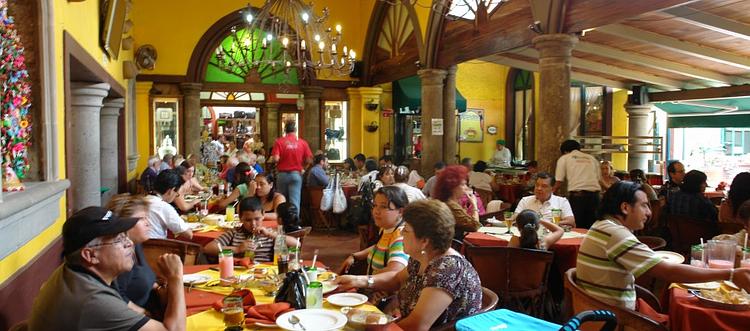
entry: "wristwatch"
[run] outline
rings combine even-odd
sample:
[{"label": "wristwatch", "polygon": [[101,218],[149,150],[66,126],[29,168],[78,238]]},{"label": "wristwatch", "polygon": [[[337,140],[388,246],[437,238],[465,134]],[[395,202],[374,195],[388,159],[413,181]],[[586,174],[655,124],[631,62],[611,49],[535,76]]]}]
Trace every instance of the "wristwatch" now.
[{"label": "wristwatch", "polygon": [[374,284],[374,277],[370,275],[371,276],[367,276],[367,288],[372,288]]}]

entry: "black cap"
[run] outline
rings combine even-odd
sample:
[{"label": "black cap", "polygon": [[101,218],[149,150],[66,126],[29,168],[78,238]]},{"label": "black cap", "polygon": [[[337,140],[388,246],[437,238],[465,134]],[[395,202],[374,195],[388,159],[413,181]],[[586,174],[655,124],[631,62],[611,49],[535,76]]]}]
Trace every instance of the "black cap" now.
[{"label": "black cap", "polygon": [[66,255],[83,247],[95,238],[103,236],[116,235],[132,228],[140,220],[137,218],[130,218],[118,217],[112,212],[105,208],[92,206],[83,209],[75,213],[64,223],[62,232],[64,249],[62,254]]}]

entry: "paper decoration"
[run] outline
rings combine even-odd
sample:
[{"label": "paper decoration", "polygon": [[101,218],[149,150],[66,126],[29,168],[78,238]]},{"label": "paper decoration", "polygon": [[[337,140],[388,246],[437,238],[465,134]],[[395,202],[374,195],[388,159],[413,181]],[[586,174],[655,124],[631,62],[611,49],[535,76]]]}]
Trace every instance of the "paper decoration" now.
[{"label": "paper decoration", "polygon": [[0,0],[0,84],[2,84],[0,98],[0,145],[2,149],[0,156],[0,169],[2,169],[3,183],[3,191],[15,191],[24,189],[20,180],[24,179],[29,169],[28,151],[31,141],[32,122],[30,113],[31,99],[31,85],[25,63],[24,48],[15,28],[14,19],[8,15],[8,0]]}]

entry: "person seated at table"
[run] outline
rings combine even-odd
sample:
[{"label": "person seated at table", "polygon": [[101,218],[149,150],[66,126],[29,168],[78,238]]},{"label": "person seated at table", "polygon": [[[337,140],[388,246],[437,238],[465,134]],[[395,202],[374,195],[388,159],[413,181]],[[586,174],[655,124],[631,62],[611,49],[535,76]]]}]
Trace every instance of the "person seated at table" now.
[{"label": "person seated at table", "polygon": [[234,178],[230,181],[233,188],[231,193],[218,201],[216,205],[219,210],[226,208],[226,206],[250,196],[254,196],[257,185],[255,184],[254,179],[257,174],[253,168],[246,162],[239,162],[234,169]]},{"label": "person seated at table", "polygon": [[485,191],[490,193],[496,190],[496,184],[492,176],[491,176],[485,172],[487,169],[487,163],[481,160],[474,163],[473,170],[468,173],[468,185],[473,188]]},{"label": "person seated at table", "polygon": [[353,159],[351,158],[346,158],[343,163],[343,165],[342,170],[348,173],[353,173],[357,171],[358,169]]},{"label": "person seated at table", "polygon": [[541,172],[537,174],[534,189],[534,195],[525,197],[520,200],[515,210],[516,217],[522,211],[528,209],[532,210],[540,214],[543,220],[552,221],[552,209],[561,209],[561,219],[559,224],[575,227],[575,219],[570,204],[567,199],[553,194],[554,184],[556,181],[553,175],[545,172]]},{"label": "person seated at table", "polygon": [[410,175],[407,167],[403,166],[399,166],[395,171],[394,175],[394,179],[395,183],[392,185],[402,189],[406,194],[408,198],[409,203],[426,198],[420,189],[413,186],[407,184]]},{"label": "person seated at table", "polygon": [[409,173],[407,182],[406,183],[410,186],[415,187],[419,189],[423,188],[425,184],[425,179],[419,173],[418,169],[420,168],[421,160],[416,158],[412,158],[409,163],[408,168],[411,169]]},{"label": "person seated at table", "polygon": [[723,200],[719,208],[719,222],[738,223],[742,223],[738,216],[739,207],[746,201],[750,200],[750,172],[742,172],[735,176],[731,184],[727,199]]},{"label": "person seated at table", "polygon": [[282,202],[277,208],[277,216],[278,214],[277,223],[278,225],[283,227],[284,233],[289,233],[297,231],[302,230],[301,221],[299,217],[299,211],[295,205],[289,202]]},{"label": "person seated at table", "polygon": [[329,177],[326,173],[326,169],[328,168],[328,160],[325,154],[315,155],[313,162],[313,165],[310,169],[307,175],[307,186],[317,188],[324,188],[328,186],[329,182]]},{"label": "person seated at table", "polygon": [[435,200],[421,200],[410,204],[404,209],[403,216],[405,223],[403,231],[403,243],[405,252],[410,256],[407,267],[396,274],[386,273],[367,276],[339,276],[335,281],[343,291],[349,288],[368,288],[385,291],[398,291],[398,296],[401,319],[396,322],[403,330],[428,330],[432,327],[447,324],[480,311],[482,298],[482,287],[478,274],[472,266],[462,255],[451,248],[451,243],[454,236],[455,223],[450,209],[442,202]]},{"label": "person seated at table", "polygon": [[531,161],[526,165],[527,171],[524,176],[525,181],[524,186],[524,195],[532,195],[534,191],[537,175],[539,173],[538,168],[538,161]]},{"label": "person seated at table", "polygon": [[395,169],[390,166],[385,166],[378,169],[377,179],[373,183],[375,184],[374,191],[376,191],[383,187],[395,184]]},{"label": "person seated at table", "polygon": [[367,173],[361,177],[359,181],[359,186],[358,191],[362,190],[363,185],[375,182],[378,176],[378,166],[377,162],[373,159],[367,159],[365,162],[364,171]]},{"label": "person seated at table", "polygon": [[750,269],[709,269],[669,262],[656,255],[648,246],[640,242],[632,232],[643,228],[645,223],[651,216],[650,205],[646,195],[639,184],[628,181],[614,183],[605,193],[598,211],[598,220],[592,226],[584,238],[578,252],[576,268],[577,283],[589,294],[607,303],[624,308],[635,309],[636,296],[634,284],[637,277],[645,276],[671,283],[698,283],[714,281],[730,280],[743,289],[750,290]]},{"label": "person seated at table", "polygon": [[434,164],[434,175],[429,178],[422,189],[423,194],[428,198],[432,196],[432,191],[437,180],[438,175],[445,167],[446,166],[444,162],[440,161],[439,161]]},{"label": "person seated at table", "polygon": [[247,163],[258,173],[264,172],[263,168],[257,161],[258,156],[254,153],[248,153],[247,156]]},{"label": "person seated at table", "polygon": [[734,234],[722,234],[718,235],[713,238],[715,240],[729,240],[736,241],[738,246],[738,258],[741,259],[743,258],[741,249],[745,244],[744,240],[746,235],[750,232],[750,200],[743,202],[739,207],[736,215],[735,220],[741,224],[743,224],[744,228],[738,232]]},{"label": "person seated at table", "polygon": [[706,174],[697,170],[690,170],[684,177],[680,190],[675,192],[670,195],[665,207],[667,214],[674,215],[683,215],[701,221],[706,221],[710,223],[716,223],[718,220],[718,213],[715,205],[703,195],[707,185],[707,178]]},{"label": "person seated at table", "polygon": [[470,171],[472,171],[473,167],[473,163],[471,158],[470,158],[467,157],[462,159],[460,165],[466,168],[467,172]]},{"label": "person seated at table", "polygon": [[148,219],[150,223],[149,238],[167,239],[167,230],[171,231],[177,238],[191,239],[193,235],[188,225],[179,215],[176,210],[171,204],[175,198],[179,196],[178,190],[183,183],[183,179],[173,168],[159,173],[154,184],[154,194],[146,196],[149,203]]},{"label": "person seated at table", "polygon": [[201,201],[200,199],[196,199],[189,201],[185,199],[186,196],[195,194],[203,190],[203,188],[194,177],[195,169],[189,162],[185,161],[179,166],[175,167],[174,171],[182,177],[183,183],[178,190],[178,196],[174,198],[173,204],[182,212],[187,212],[195,208]]},{"label": "person seated at table", "polygon": [[153,155],[148,160],[148,166],[141,175],[140,180],[140,184],[143,188],[145,193],[150,193],[153,189],[153,184],[160,170],[161,162],[162,162],[158,155]]},{"label": "person seated at table", "polygon": [[684,178],[686,174],[684,165],[678,161],[673,161],[668,164],[667,168],[667,172],[669,179],[667,182],[662,185],[657,195],[661,198],[664,196],[665,200],[669,200],[670,196],[681,189],[680,186],[682,185]]},{"label": "person seated at table", "polygon": [[182,281],[183,267],[179,256],[172,254],[165,254],[159,257],[158,264],[159,272],[166,281],[167,304],[162,322],[149,318],[141,312],[131,309],[116,290],[110,287],[118,276],[130,270],[134,263],[133,243],[126,233],[140,221],[136,218],[120,218],[108,210],[100,207],[87,207],[77,212],[65,221],[62,228],[62,239],[64,263],[58,267],[44,284],[34,302],[28,322],[28,330],[34,331],[43,330],[186,330],[186,306]]},{"label": "person seated at table", "polygon": [[[359,174],[362,175],[366,173],[365,164],[367,159],[365,155],[361,153],[357,153],[353,158],[353,160]],[[376,165],[375,169],[376,167],[377,169],[377,163]]]},{"label": "person seated at table", "polygon": [[[203,250],[205,254],[213,256],[218,255],[220,249],[230,249],[235,255],[244,256],[245,251],[254,251],[254,262],[258,263],[265,262],[272,262],[274,253],[274,241],[278,233],[276,230],[263,226],[264,212],[260,200],[256,197],[250,197],[242,199],[238,205],[241,226],[227,231],[216,239],[204,246]],[[289,246],[296,245],[296,238],[285,236],[286,244]]]},{"label": "person seated at table", "polygon": [[658,201],[659,199],[656,192],[650,184],[648,184],[648,181],[643,170],[639,169],[634,169],[629,172],[630,179],[631,181],[641,185],[649,200],[650,201]]},{"label": "person seated at table", "polygon": [[[472,190],[467,185],[467,170],[464,166],[453,165],[445,168],[438,176],[437,181],[433,190],[433,198],[444,202],[448,207],[455,219],[455,228],[454,232],[457,239],[461,239],[465,236],[466,232],[476,232],[481,226],[479,219],[480,211],[478,206],[479,200]],[[469,202],[467,207],[461,204],[462,198]]]},{"label": "person seated at table", "polygon": [[403,210],[409,202],[406,193],[400,188],[396,186],[385,186],[375,193],[372,211],[372,216],[376,226],[380,227],[380,236],[376,244],[354,253],[345,259],[339,270],[339,274],[346,274],[355,261],[367,260],[368,268],[366,274],[395,273],[401,270],[407,265],[408,257],[403,250],[403,239],[401,233],[403,226],[402,216]]},{"label": "person seated at table", "polygon": [[[520,212],[516,217],[515,222],[520,234],[520,237],[513,235],[507,246],[511,247],[547,250],[559,240],[564,235],[564,230],[556,224],[540,219],[540,215],[534,210],[527,209]],[[539,238],[538,233],[540,223],[550,232],[545,237]]]},{"label": "person seated at table", "polygon": [[111,210],[116,217],[138,219],[137,224],[127,231],[127,235],[133,243],[134,253],[134,264],[131,270],[123,273],[118,276],[112,285],[132,310],[145,313],[147,304],[151,304],[149,308],[157,308],[152,305],[158,303],[158,295],[152,295],[157,288],[156,275],[147,262],[144,253],[142,244],[150,239],[148,235],[150,226],[147,216],[149,208],[148,200],[142,196],[125,193],[113,196],[105,208]]},{"label": "person seated at table", "polygon": [[378,161],[379,168],[388,167],[394,168],[393,159],[390,155],[385,155],[381,157],[380,157]]},{"label": "person seated at table", "polygon": [[599,182],[602,192],[606,191],[611,185],[621,180],[615,176],[615,172],[613,166],[611,162],[604,160],[606,161],[601,161],[600,166],[601,178],[600,176]]}]

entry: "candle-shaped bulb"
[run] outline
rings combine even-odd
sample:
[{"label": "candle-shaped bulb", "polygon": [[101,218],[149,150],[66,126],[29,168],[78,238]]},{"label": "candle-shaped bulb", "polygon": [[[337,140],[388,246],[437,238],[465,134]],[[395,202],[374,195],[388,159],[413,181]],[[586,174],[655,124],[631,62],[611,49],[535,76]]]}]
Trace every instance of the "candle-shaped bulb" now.
[{"label": "candle-shaped bulb", "polygon": [[348,47],[346,46],[343,47],[343,52],[344,56],[348,55]]},{"label": "candle-shaped bulb", "polygon": [[250,45],[250,40],[249,38],[245,38],[243,41],[243,43],[245,47],[249,47]]},{"label": "candle-shaped bulb", "polygon": [[247,13],[249,14],[246,14],[245,18],[247,22],[247,23],[251,23],[253,19],[253,15],[251,13]]},{"label": "candle-shaped bulb", "polygon": [[265,39],[262,39],[262,48],[264,48],[264,50],[267,46],[267,39],[263,38]]},{"label": "candle-shaped bulb", "polygon": [[309,18],[309,14],[305,12],[303,12],[301,16],[304,23],[308,23]]},{"label": "candle-shaped bulb", "polygon": [[342,28],[343,27],[339,24],[338,23],[335,27],[336,32],[339,34],[341,34]]},{"label": "candle-shaped bulb", "polygon": [[282,38],[282,42],[283,48],[286,48],[288,46],[289,40],[287,37],[283,37],[285,38]]},{"label": "candle-shaped bulb", "polygon": [[332,44],[331,47],[331,53],[335,55],[336,53],[337,55],[337,49],[336,44]]},{"label": "candle-shaped bulb", "polygon": [[356,54],[354,50],[352,49],[350,49],[349,52],[349,56],[352,60],[356,58]]},{"label": "candle-shaped bulb", "polygon": [[302,51],[306,50],[306,41],[303,39],[301,42],[300,46]]},{"label": "candle-shaped bulb", "polygon": [[320,42],[321,38],[319,34],[315,34],[314,37],[315,42]]},{"label": "candle-shaped bulb", "polygon": [[290,61],[286,61],[286,67],[291,67],[291,62]]},{"label": "candle-shaped bulb", "polygon": [[268,33],[266,37],[266,38],[269,42],[272,41],[273,37],[272,34]]},{"label": "candle-shaped bulb", "polygon": [[325,47],[325,43],[322,41],[321,40],[318,44],[319,50],[322,51],[323,51]]}]

